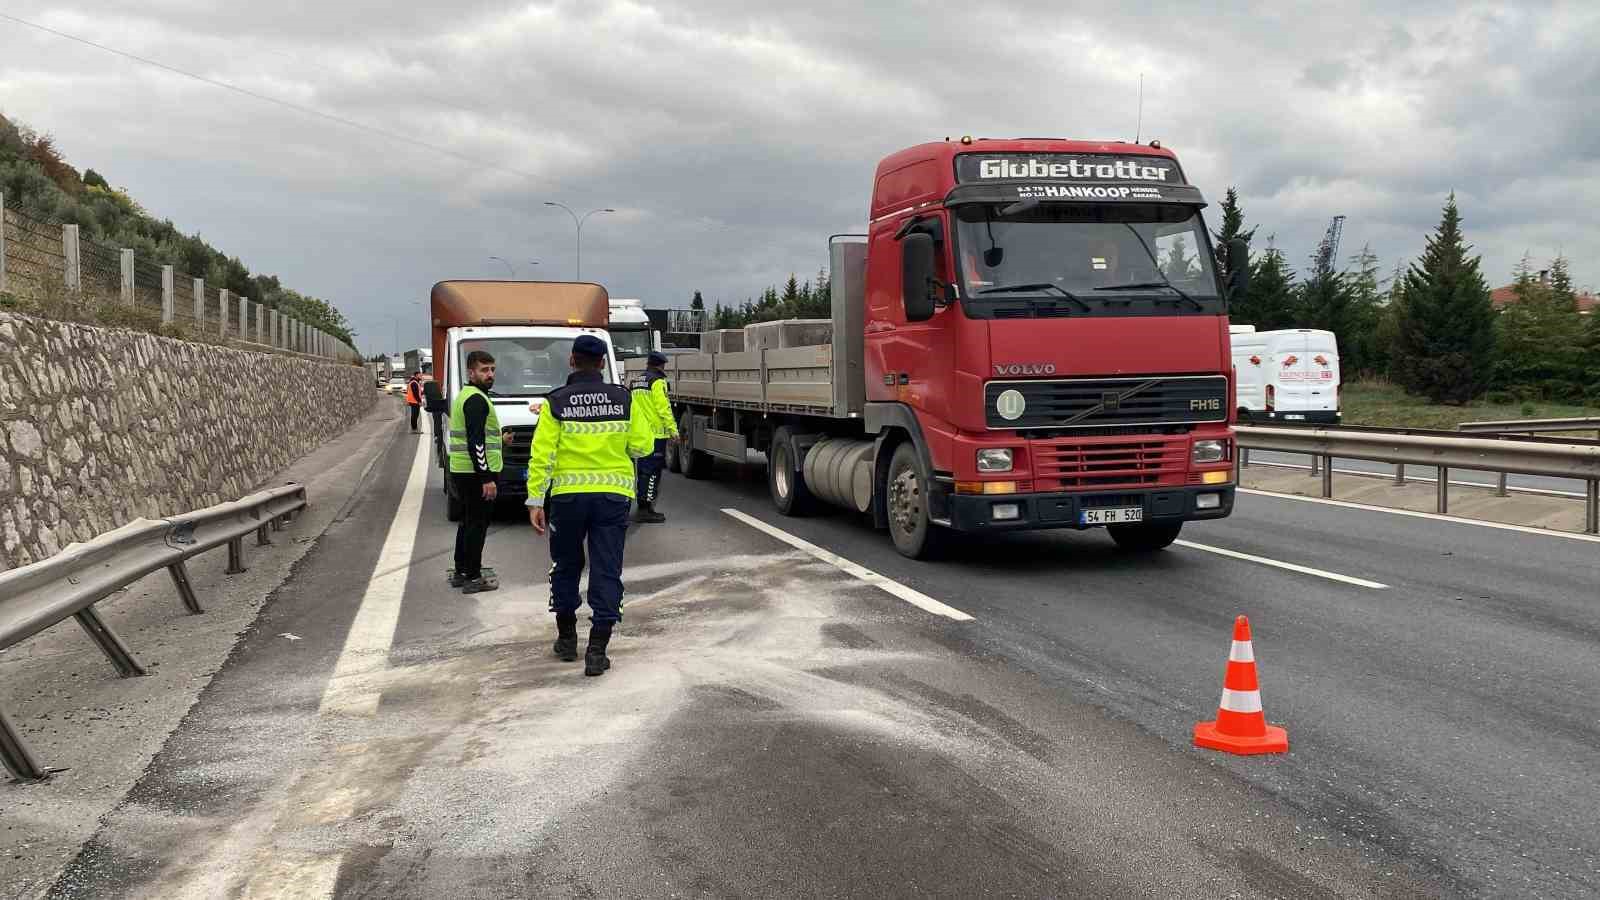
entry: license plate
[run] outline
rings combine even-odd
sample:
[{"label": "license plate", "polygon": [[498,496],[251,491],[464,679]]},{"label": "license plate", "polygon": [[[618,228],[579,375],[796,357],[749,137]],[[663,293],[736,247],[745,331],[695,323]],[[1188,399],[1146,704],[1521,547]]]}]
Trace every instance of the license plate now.
[{"label": "license plate", "polygon": [[1089,525],[1099,525],[1133,523],[1141,522],[1143,518],[1143,507],[1115,507],[1113,508],[1091,508],[1082,510],[1080,516],[1080,524]]},{"label": "license plate", "polygon": [[1305,416],[1302,414],[1286,414],[1282,417],[1286,420],[1304,420]]}]

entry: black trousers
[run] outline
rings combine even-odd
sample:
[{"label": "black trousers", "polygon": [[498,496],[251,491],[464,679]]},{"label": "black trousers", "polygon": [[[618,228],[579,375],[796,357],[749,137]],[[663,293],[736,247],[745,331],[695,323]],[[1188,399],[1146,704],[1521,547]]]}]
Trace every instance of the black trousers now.
[{"label": "black trousers", "polygon": [[608,493],[577,493],[549,497],[546,508],[550,532],[550,549],[553,565],[550,575],[551,596],[550,610],[558,614],[575,614],[582,602],[579,591],[581,576],[587,560],[589,572],[588,602],[591,610],[591,622],[596,625],[612,625],[620,620],[624,586],[621,577],[630,503],[624,495]]},{"label": "black trousers", "polygon": [[409,407],[410,415],[410,426],[413,431],[419,430],[419,420],[421,409],[421,405],[412,405]]},{"label": "black trousers", "polygon": [[648,456],[638,459],[636,463],[636,497],[642,504],[654,504],[659,496],[659,489],[665,458],[665,439],[657,439],[652,453]]},{"label": "black trousers", "polygon": [[482,498],[482,481],[479,475],[452,473],[451,477],[454,490],[464,504],[464,514],[458,525],[454,561],[457,574],[467,578],[474,578],[480,576],[482,565],[482,555],[494,503]]}]

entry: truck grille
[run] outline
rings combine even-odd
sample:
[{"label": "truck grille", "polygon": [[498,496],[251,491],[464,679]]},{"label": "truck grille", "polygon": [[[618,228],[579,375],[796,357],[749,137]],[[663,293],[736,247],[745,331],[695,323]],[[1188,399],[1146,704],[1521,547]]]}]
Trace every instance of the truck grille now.
[{"label": "truck grille", "polygon": [[1185,484],[1188,446],[1187,436],[1169,438],[1157,437],[1138,439],[1119,438],[1036,441],[1030,443],[1037,490],[1043,491],[1117,487],[1143,487]]},{"label": "truck grille", "polygon": [[522,471],[527,468],[534,430],[534,426],[514,426],[503,430],[510,434],[502,434],[502,454],[503,472]]},{"label": "truck grille", "polygon": [[[1180,376],[1172,377],[1007,381],[991,381],[985,387],[986,421],[990,429],[1005,429],[1158,425],[1225,421],[1228,415],[1226,378],[1222,376]],[[997,404],[1006,391],[1018,391],[1026,403],[1019,418],[1008,420],[1000,416]]]}]

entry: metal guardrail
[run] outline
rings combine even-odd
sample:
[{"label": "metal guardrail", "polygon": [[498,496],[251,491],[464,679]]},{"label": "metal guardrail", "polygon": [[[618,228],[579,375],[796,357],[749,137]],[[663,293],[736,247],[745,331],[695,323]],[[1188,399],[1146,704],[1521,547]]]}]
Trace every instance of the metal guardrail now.
[{"label": "metal guardrail", "polygon": [[1395,484],[1404,484],[1404,465],[1422,465],[1437,468],[1437,513],[1448,514],[1450,468],[1499,472],[1499,495],[1505,496],[1507,473],[1576,479],[1586,482],[1585,532],[1600,533],[1600,442],[1565,443],[1486,437],[1438,436],[1364,429],[1236,426],[1239,467],[1249,466],[1248,451],[1253,449],[1311,455],[1314,473],[1321,473],[1323,498],[1333,497],[1333,459],[1342,458],[1396,464]]},{"label": "metal guardrail", "polygon": [[[258,545],[271,544],[270,531],[278,530],[307,504],[304,485],[290,484],[195,512],[163,519],[140,519],[81,544],[74,544],[48,559],[0,574],[0,651],[73,617],[124,678],[148,674],[143,664],[96,612],[94,603],[164,567],[168,572],[186,609],[195,615],[204,612],[190,581],[185,561],[209,550],[228,546],[228,574],[243,573],[243,537],[255,531]],[[51,774],[30,751],[13,724],[0,709],[0,761],[16,780],[39,780]]]},{"label": "metal guardrail", "polygon": [[1600,417],[1578,417],[1572,418],[1538,419],[1466,422],[1458,424],[1458,431],[1465,433],[1490,433],[1494,434],[1575,431],[1595,430],[1600,440]]}]

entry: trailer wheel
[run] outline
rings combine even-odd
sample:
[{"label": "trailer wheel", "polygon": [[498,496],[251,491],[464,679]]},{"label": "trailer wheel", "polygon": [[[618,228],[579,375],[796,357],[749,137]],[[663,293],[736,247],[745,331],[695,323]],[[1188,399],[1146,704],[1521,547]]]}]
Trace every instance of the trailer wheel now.
[{"label": "trailer wheel", "polygon": [[902,442],[895,449],[888,469],[885,496],[891,537],[898,552],[911,559],[927,559],[939,556],[947,535],[944,529],[930,521],[929,502],[930,487],[921,472],[915,447],[910,442]]},{"label": "trailer wheel", "polygon": [[713,459],[710,454],[693,447],[692,414],[686,412],[679,424],[683,442],[679,452],[681,469],[686,478],[694,480],[704,480],[711,477],[713,466]]},{"label": "trailer wheel", "polygon": [[774,505],[782,515],[796,517],[809,514],[815,507],[815,499],[805,482],[803,466],[792,432],[787,426],[782,426],[774,433],[768,461],[768,486]]},{"label": "trailer wheel", "polygon": [[446,507],[447,520],[451,522],[458,522],[463,519],[465,511],[464,501],[459,497],[451,486],[452,480],[447,472],[445,476],[445,490],[447,509]]},{"label": "trailer wheel", "polygon": [[1183,522],[1153,523],[1135,525],[1115,525],[1107,526],[1108,533],[1121,549],[1128,552],[1145,553],[1155,552],[1164,549],[1176,540],[1181,530]]}]

